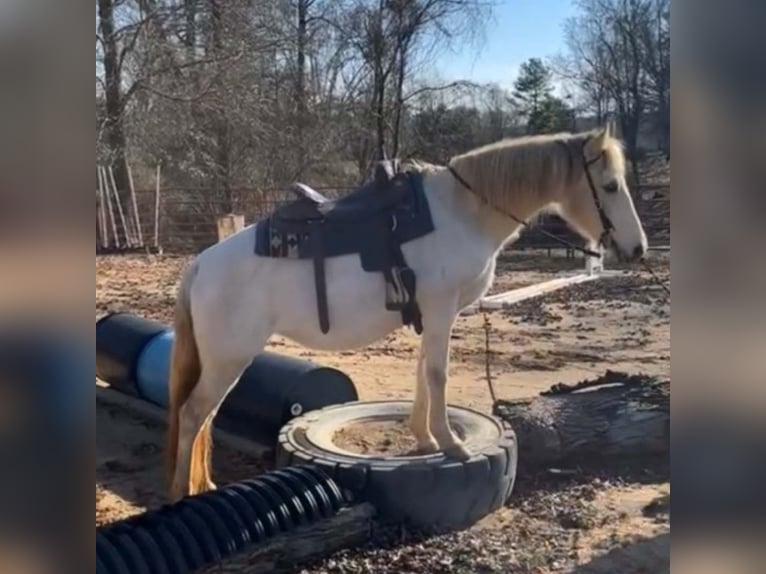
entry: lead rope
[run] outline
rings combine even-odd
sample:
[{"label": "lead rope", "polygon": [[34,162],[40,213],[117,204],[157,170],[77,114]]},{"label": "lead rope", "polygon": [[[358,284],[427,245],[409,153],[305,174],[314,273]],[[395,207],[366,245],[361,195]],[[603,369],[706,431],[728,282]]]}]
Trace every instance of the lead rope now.
[{"label": "lead rope", "polygon": [[[541,227],[537,227],[537,231],[542,234],[564,246],[588,256],[600,258],[603,254],[577,245],[548,231]],[[665,303],[670,296],[670,290],[656,274],[645,258],[640,261],[644,268],[650,275],[654,283],[660,287],[666,294]],[[475,193],[472,187],[449,163],[446,167],[457,181],[470,191]],[[529,228],[530,224],[518,217],[508,211],[495,208],[499,211],[524,227]],[[593,192],[594,189],[589,172],[586,168],[586,172]],[[594,191],[594,198],[597,198]],[[604,213],[600,209],[599,213]]]},{"label": "lead rope", "polygon": [[491,350],[490,349],[490,338],[491,322],[489,318],[489,315],[480,302],[479,307],[483,315],[484,322],[485,344],[485,374],[494,410],[494,406],[497,401],[491,374],[490,361]]},{"label": "lead rope", "polygon": [[644,268],[650,275],[653,280],[658,286],[662,288],[665,293],[664,303],[668,302],[671,294],[670,289],[657,275],[646,259],[642,257],[641,262]]},{"label": "lead rope", "polygon": [[[497,402],[491,372],[490,364],[491,360],[490,339],[491,321],[480,300],[479,309],[483,315],[484,323],[483,323],[485,338],[485,375],[493,405],[493,413]],[[537,228],[539,232],[567,247],[591,257],[601,257],[601,253],[576,245],[541,228]],[[669,302],[670,290],[656,274],[646,259],[642,257],[641,262],[644,268],[650,275],[654,283],[660,287],[665,293],[664,303]],[[475,193],[471,185],[448,163],[447,168],[458,182],[470,191]],[[606,233],[606,225],[603,219],[603,212],[601,208],[586,164],[586,173],[598,207]],[[523,226],[529,228],[529,223],[505,210],[498,210]]]},{"label": "lead rope", "polygon": [[[542,228],[537,228],[537,231],[564,246],[589,256],[598,258],[601,257],[601,253],[576,245],[567,240],[556,235]],[[474,193],[473,189],[452,166],[448,164],[447,168],[451,173],[465,188]],[[530,224],[526,221],[505,210],[494,207],[499,211],[524,227],[530,228]]]},{"label": "lead rope", "polygon": [[[485,375],[492,403],[492,413],[497,415],[497,405],[498,403],[491,373],[491,350],[490,345],[491,323],[488,313],[480,301],[479,308],[483,316],[484,339],[485,345]],[[645,268],[649,273],[653,279],[655,283],[662,287],[667,295],[664,299],[664,303],[669,303],[670,290],[659,278],[648,264],[642,260]],[[541,394],[555,394],[549,391]],[[600,381],[598,385],[604,384]]]}]

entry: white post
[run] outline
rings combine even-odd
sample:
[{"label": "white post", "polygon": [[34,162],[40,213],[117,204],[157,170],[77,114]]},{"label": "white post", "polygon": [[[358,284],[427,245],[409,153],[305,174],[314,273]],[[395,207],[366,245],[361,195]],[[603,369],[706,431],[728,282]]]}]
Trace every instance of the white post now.
[{"label": "white post", "polygon": [[118,214],[123,228],[124,236],[126,241],[125,245],[129,248],[134,246],[134,243],[131,231],[126,221],[122,207],[121,200],[117,189],[112,166],[108,166],[108,172],[112,187],[113,197],[116,204]]},{"label": "white post", "polygon": [[100,233],[100,241],[102,249],[105,249],[109,247],[109,242],[106,212],[106,201],[103,190],[103,186],[100,167],[97,165],[97,177],[98,181],[97,194],[97,199],[98,203],[97,207],[98,211],[98,217]]},{"label": "white post", "polygon": [[144,247],[143,233],[142,231],[139,214],[135,189],[132,176],[132,171],[129,163],[127,166],[127,171],[131,196],[135,228],[135,236],[136,242],[139,247]]},{"label": "white post", "polygon": [[586,272],[590,276],[603,272],[603,251],[601,247],[602,246],[590,247],[601,254],[599,257],[593,257],[585,254]]},{"label": "white post", "polygon": [[159,228],[160,206],[160,187],[161,165],[160,163],[157,164],[156,175],[155,201],[154,208],[154,233],[153,242],[155,250],[159,251]]},{"label": "white post", "polygon": [[104,185],[104,194],[106,198],[107,207],[111,223],[114,240],[114,244],[116,248],[120,249],[120,242],[117,230],[115,217],[111,199],[111,192],[107,178],[106,167],[100,167],[102,178]]}]

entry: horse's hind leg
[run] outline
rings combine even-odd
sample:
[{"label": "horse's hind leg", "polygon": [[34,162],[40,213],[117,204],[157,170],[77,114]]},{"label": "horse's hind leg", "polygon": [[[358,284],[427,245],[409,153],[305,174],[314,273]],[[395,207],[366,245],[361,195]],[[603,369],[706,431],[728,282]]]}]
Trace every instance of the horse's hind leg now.
[{"label": "horse's hind leg", "polygon": [[179,411],[179,436],[176,467],[172,485],[172,495],[175,500],[186,494],[196,494],[214,488],[210,474],[210,458],[212,423],[213,416],[229,391],[236,383],[253,356],[244,356],[239,359],[213,360],[209,357],[201,361],[201,371],[199,381]]}]

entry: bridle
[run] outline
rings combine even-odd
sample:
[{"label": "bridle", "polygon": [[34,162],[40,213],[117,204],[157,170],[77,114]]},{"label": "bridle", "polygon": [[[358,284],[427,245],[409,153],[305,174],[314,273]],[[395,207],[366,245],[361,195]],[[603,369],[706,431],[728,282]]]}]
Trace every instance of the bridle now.
[{"label": "bridle", "polygon": [[[610,239],[614,226],[606,214],[599,196],[590,171],[590,166],[602,158],[604,154],[603,150],[594,158],[587,160],[585,152],[585,148],[590,138],[583,142],[580,155],[592,197],[602,225],[602,231],[597,244],[601,247],[605,247],[608,239]],[[490,372],[490,321],[485,309],[484,314],[485,353],[485,375],[493,404],[493,410],[497,404],[497,400]],[[593,257],[600,258],[602,254],[598,252],[576,245],[543,229],[538,229],[541,233],[567,247]],[[666,303],[670,294],[670,289],[655,273],[644,257],[640,260],[643,266],[651,276],[653,281],[666,293]],[[473,187],[448,163],[447,168],[455,179],[468,190],[475,193]],[[525,227],[529,227],[529,223],[505,210],[497,209],[502,213]],[[557,139],[556,143],[564,146],[567,152],[571,171],[573,161],[571,149],[565,142]]]},{"label": "bridle", "polygon": [[[583,142],[581,149],[581,159],[591,193],[602,227],[602,232],[598,241],[599,247],[606,247],[612,233],[615,228],[605,211],[595,186],[589,167],[600,160],[605,155],[603,151],[594,158],[587,160],[585,153],[585,148],[590,138]],[[601,253],[574,244],[543,229],[538,229],[539,232],[567,247],[592,257],[601,258]],[[473,187],[456,171],[452,165],[447,164],[447,168],[456,180],[468,190],[475,193]],[[495,208],[502,213],[525,227],[529,227],[529,223],[511,213],[506,210]],[[555,142],[563,146],[567,152],[571,171],[572,159],[572,153],[568,145],[560,139]]]},{"label": "bridle", "polygon": [[[590,172],[590,166],[602,158],[604,154],[603,151],[594,158],[587,160],[585,153],[585,148],[590,138],[583,142],[581,149],[581,158],[588,183],[602,226],[602,232],[598,243],[599,247],[605,247],[607,242],[615,228],[604,210]],[[542,228],[538,228],[539,232],[568,248],[592,257],[601,258],[602,254],[593,250],[576,245]],[[642,257],[641,262],[656,284],[660,286],[669,298],[670,290],[654,272],[646,259]],[[447,168],[455,179],[468,190],[475,193],[473,187],[448,163]],[[505,210],[497,209],[524,227],[529,227],[529,223]],[[573,161],[571,150],[567,144],[561,140],[556,140],[557,144],[564,146],[567,152],[570,165],[570,172]]]},{"label": "bridle", "polygon": [[[583,143],[581,156],[583,162],[583,166],[591,193],[602,225],[602,232],[599,239],[599,245],[605,247],[607,243],[607,240],[611,238],[611,233],[615,228],[608,216],[606,214],[594,184],[590,170],[590,166],[601,159],[605,155],[603,151],[594,158],[590,160],[586,159],[585,152],[585,146],[588,140]],[[566,151],[570,152],[568,146]],[[562,145],[566,145],[562,141]]]}]

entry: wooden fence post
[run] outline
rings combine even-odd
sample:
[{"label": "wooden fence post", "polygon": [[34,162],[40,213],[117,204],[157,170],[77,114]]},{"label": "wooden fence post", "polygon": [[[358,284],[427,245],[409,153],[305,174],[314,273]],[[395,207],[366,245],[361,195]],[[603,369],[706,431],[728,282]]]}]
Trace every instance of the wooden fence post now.
[{"label": "wooden fence post", "polygon": [[244,227],[244,215],[238,214],[227,214],[218,218],[217,222],[218,236],[218,240],[219,242],[223,240],[227,237],[243,229]]}]

